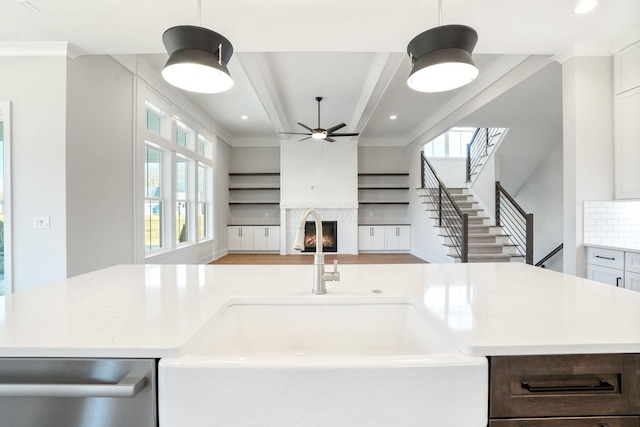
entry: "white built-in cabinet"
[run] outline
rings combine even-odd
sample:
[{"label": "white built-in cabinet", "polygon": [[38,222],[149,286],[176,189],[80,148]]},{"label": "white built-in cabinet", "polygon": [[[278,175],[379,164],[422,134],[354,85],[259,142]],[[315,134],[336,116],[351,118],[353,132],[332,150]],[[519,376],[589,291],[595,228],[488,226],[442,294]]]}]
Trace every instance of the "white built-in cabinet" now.
[{"label": "white built-in cabinet", "polygon": [[614,113],[615,175],[615,188],[616,198],[621,199],[640,198],[640,170],[638,163],[640,155],[640,41],[614,54],[614,86],[615,90]]},{"label": "white built-in cabinet", "polygon": [[280,226],[254,226],[253,235],[253,250],[260,251],[280,251]]},{"label": "white built-in cabinet", "polygon": [[394,250],[405,251],[410,250],[411,246],[410,239],[410,226],[397,225],[395,226],[385,226],[385,250]]},{"label": "white built-in cabinet", "polygon": [[410,225],[361,225],[358,227],[359,233],[359,251],[393,251],[403,252],[411,250],[410,233]]},{"label": "white built-in cabinet", "polygon": [[372,226],[358,226],[359,233],[358,235],[359,239],[358,244],[360,251],[385,250],[385,226]]},{"label": "white built-in cabinet", "polygon": [[227,226],[228,236],[228,251],[254,251],[258,252],[267,251],[279,251],[280,247],[280,226],[266,226],[258,225],[254,226],[248,225],[246,226]]},{"label": "white built-in cabinet", "polygon": [[593,280],[614,286],[636,291],[640,291],[640,253],[609,249],[592,247],[587,247],[587,278]]}]

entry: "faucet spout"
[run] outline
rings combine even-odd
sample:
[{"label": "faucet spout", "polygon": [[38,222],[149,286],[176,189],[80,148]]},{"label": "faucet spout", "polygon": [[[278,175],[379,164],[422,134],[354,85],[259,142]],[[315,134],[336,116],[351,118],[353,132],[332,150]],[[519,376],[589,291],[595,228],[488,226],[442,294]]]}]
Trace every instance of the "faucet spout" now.
[{"label": "faucet spout", "polygon": [[302,251],[305,246],[304,242],[306,221],[309,216],[313,217],[315,221],[316,235],[315,244],[316,250],[314,256],[314,276],[312,293],[317,295],[326,294],[326,288],[325,281],[340,281],[340,275],[337,269],[337,259],[334,263],[334,272],[325,272],[324,258],[322,240],[323,233],[321,216],[314,208],[307,208],[301,216],[297,232],[294,249]]}]

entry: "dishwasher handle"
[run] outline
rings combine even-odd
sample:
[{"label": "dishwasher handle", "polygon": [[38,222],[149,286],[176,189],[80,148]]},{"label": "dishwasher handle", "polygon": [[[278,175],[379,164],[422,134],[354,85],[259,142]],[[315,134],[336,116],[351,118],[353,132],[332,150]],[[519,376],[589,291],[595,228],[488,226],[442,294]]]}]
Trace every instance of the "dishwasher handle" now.
[{"label": "dishwasher handle", "polygon": [[113,384],[103,383],[78,383],[74,384],[62,383],[0,383],[0,397],[69,397],[78,398],[95,397],[118,398],[134,398],[146,385],[146,381],[145,377],[141,377],[127,376],[117,383]]}]

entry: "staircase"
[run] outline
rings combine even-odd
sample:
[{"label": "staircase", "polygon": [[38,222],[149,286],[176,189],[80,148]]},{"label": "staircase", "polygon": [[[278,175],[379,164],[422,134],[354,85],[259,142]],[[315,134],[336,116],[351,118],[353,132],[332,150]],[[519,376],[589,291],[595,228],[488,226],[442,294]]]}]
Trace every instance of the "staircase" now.
[{"label": "staircase", "polygon": [[477,128],[467,148],[466,182],[470,183],[480,171],[493,151],[500,143],[506,133],[507,129],[503,128]]},{"label": "staircase", "polygon": [[[479,205],[471,191],[467,188],[448,188],[449,192],[464,215],[468,213],[468,249],[467,262],[524,262],[524,258],[519,254],[515,246],[499,226],[490,225],[489,218],[484,215],[484,210]],[[455,262],[461,262],[461,257],[456,248],[456,243],[462,238],[456,228],[439,226],[438,209],[432,189],[418,188],[419,196],[425,205],[430,218],[444,247],[447,251],[447,255],[453,258]]]}]

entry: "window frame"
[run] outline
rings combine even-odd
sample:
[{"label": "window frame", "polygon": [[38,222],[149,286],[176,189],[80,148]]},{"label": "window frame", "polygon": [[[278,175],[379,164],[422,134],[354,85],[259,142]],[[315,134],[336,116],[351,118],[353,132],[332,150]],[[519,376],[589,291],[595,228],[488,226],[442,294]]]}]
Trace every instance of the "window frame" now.
[{"label": "window frame", "polygon": [[[161,226],[163,247],[148,251],[146,232],[142,242],[143,248],[139,253],[145,260],[156,256],[214,240],[213,204],[214,142],[218,139],[195,120],[185,115],[183,111],[149,90],[141,91],[142,106],[140,139],[143,147],[151,146],[163,152],[163,180],[162,224]],[[206,190],[205,234],[201,235],[198,224],[200,220],[198,209],[201,205],[199,199],[199,175],[201,165],[206,168]],[[183,203],[187,210],[185,221],[188,238],[184,242],[179,242],[178,217],[177,208],[179,203]],[[182,159],[186,160],[187,170],[184,194],[179,194],[178,187],[177,164]],[[148,121],[149,112],[160,118],[159,134],[157,123],[151,130]],[[184,145],[178,143],[178,129],[185,131],[186,141]],[[143,186],[143,199],[147,201],[146,182]],[[141,156],[147,157],[143,149]],[[144,206],[146,211],[146,203],[139,206]]]}]

